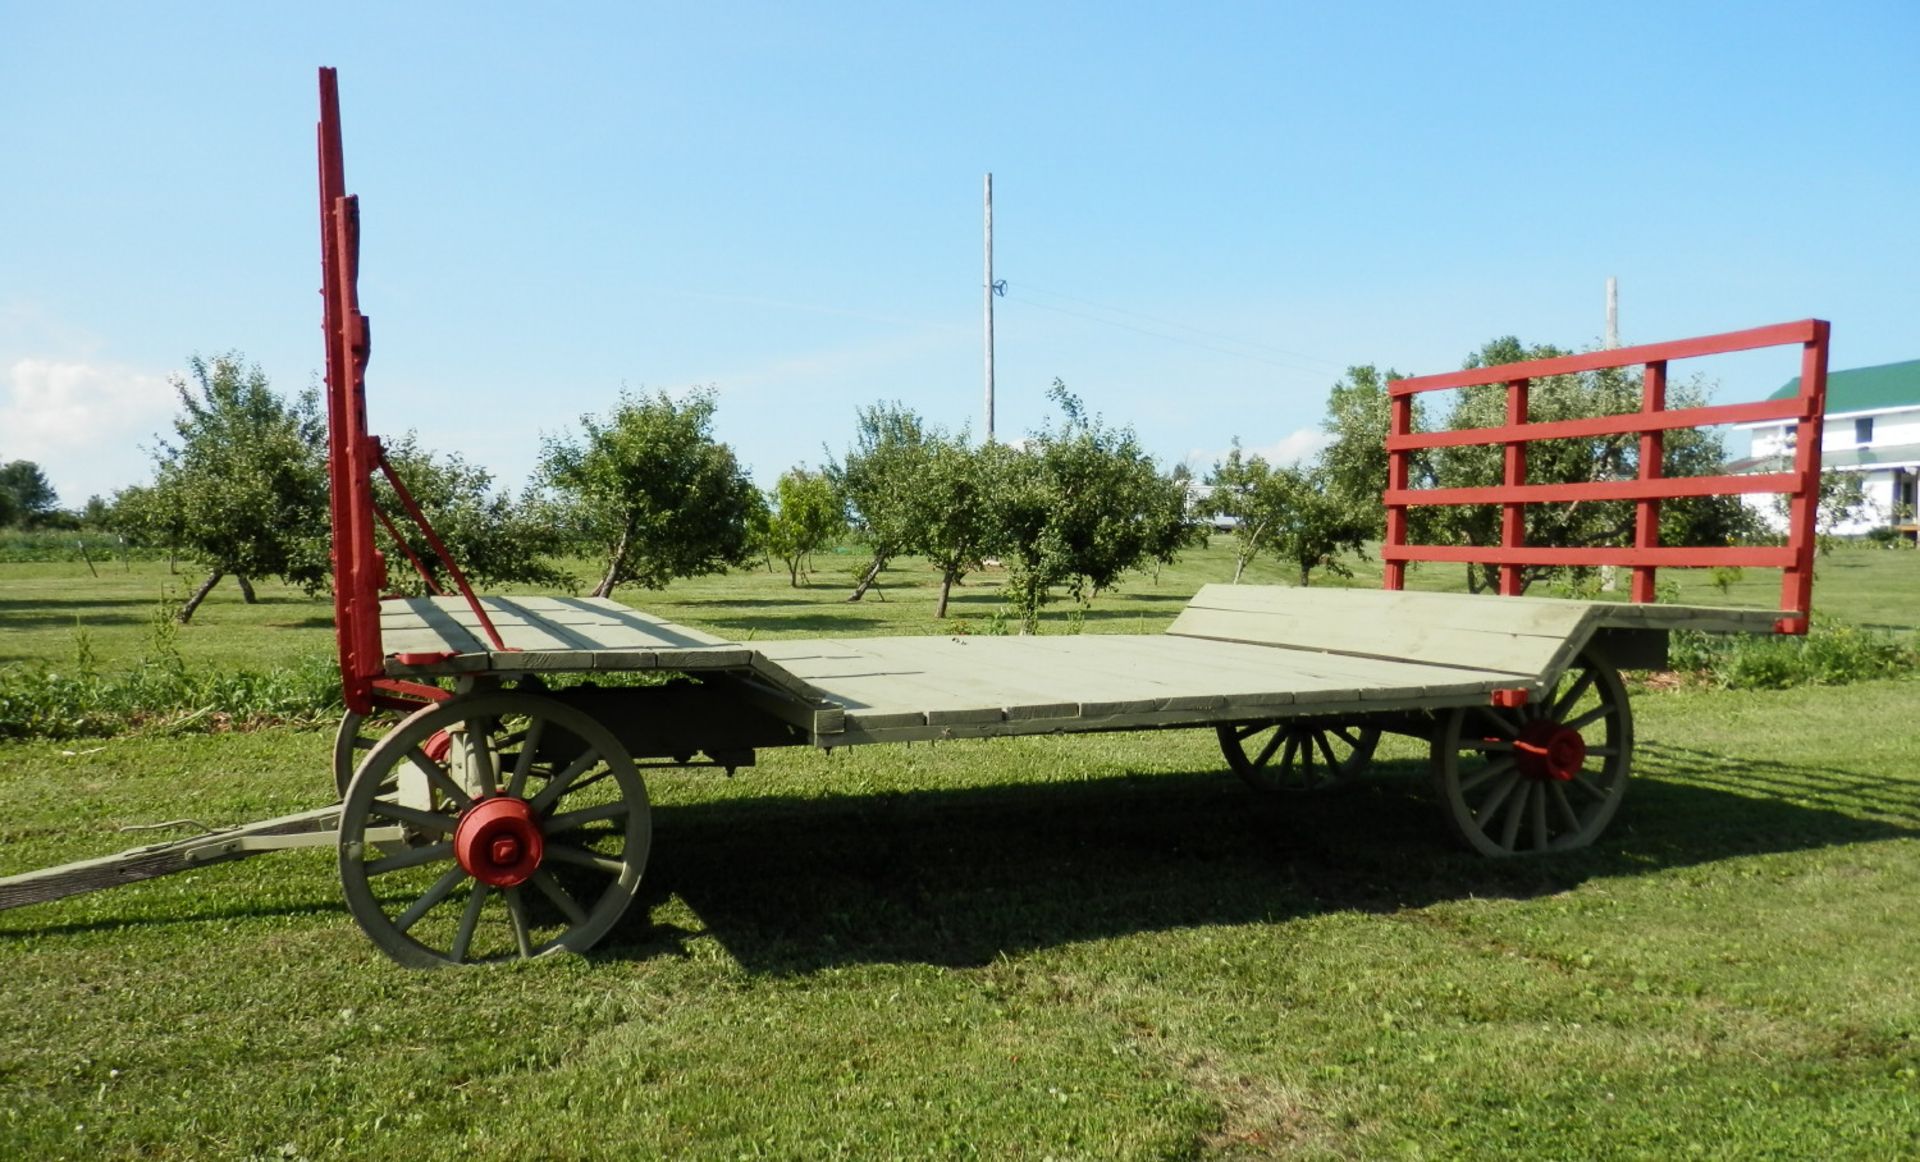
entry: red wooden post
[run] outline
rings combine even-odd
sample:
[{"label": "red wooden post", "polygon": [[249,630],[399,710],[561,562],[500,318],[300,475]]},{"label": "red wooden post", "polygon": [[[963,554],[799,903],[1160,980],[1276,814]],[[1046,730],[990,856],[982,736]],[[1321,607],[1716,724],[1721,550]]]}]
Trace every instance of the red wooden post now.
[{"label": "red wooden post", "polygon": [[[1635,547],[1642,550],[1658,547],[1660,536],[1660,500],[1658,496],[1647,496],[1638,501],[1636,512]],[[1657,480],[1663,475],[1664,431],[1660,429],[1642,430],[1639,441],[1639,479],[1648,482]],[[1650,415],[1663,411],[1666,403],[1667,365],[1665,361],[1651,361],[1645,365],[1642,414]],[[1655,600],[1656,568],[1652,565],[1634,566],[1631,591],[1632,602],[1650,603]]]},{"label": "red wooden post", "polygon": [[1776,632],[1806,634],[1811,603],[1820,479],[1820,456],[1824,423],[1829,323],[1815,320],[1812,335],[1803,346],[1794,469],[1798,482],[1790,502],[1789,545],[1792,561],[1783,572],[1781,606],[1792,614],[1775,623]]},{"label": "red wooden post", "polygon": [[[1385,537],[1386,547],[1396,548],[1407,544],[1407,512],[1405,503],[1394,503],[1391,494],[1407,489],[1409,481],[1409,451],[1391,446],[1391,438],[1410,434],[1413,401],[1410,396],[1392,396],[1390,400],[1390,445],[1388,453],[1388,472]],[[1391,590],[1404,589],[1405,562],[1384,554],[1384,587]]]},{"label": "red wooden post", "polygon": [[[1508,490],[1526,484],[1526,435],[1511,432],[1505,443],[1503,484]],[[1501,546],[1507,550],[1518,550],[1525,541],[1525,501],[1514,501],[1502,505]],[[1506,424],[1511,429],[1528,423],[1529,379],[1519,378],[1508,381]],[[1502,595],[1517,596],[1523,594],[1523,565],[1502,563],[1499,567],[1499,590]]]}]

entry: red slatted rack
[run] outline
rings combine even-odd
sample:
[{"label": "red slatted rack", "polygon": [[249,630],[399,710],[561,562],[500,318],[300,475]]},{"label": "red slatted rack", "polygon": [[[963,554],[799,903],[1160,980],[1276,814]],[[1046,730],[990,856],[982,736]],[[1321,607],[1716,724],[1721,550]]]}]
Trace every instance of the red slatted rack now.
[{"label": "red slatted rack", "polygon": [[[1385,585],[1391,589],[1403,588],[1407,561],[1484,563],[1499,566],[1499,592],[1518,596],[1524,565],[1614,565],[1632,569],[1632,601],[1653,602],[1656,570],[1661,567],[1747,566],[1783,569],[1779,633],[1806,633],[1809,612],[1830,326],[1826,321],[1812,319],[1736,332],[1397,380],[1390,385],[1389,479],[1386,494]],[[1792,399],[1669,410],[1666,406],[1667,367],[1675,360],[1789,345],[1802,347],[1799,394]],[[1662,477],[1664,434],[1675,429],[1774,420],[1797,423],[1791,472],[1675,478]],[[1789,496],[1789,533],[1785,546],[1664,546],[1659,543],[1659,505],[1668,498],[1772,492]],[[1637,413],[1547,422],[1528,418],[1529,387],[1537,378],[1635,366],[1644,367],[1642,408]],[[1639,478],[1550,485],[1527,484],[1527,447],[1532,440],[1636,433],[1639,438]],[[1527,504],[1626,499],[1637,504],[1633,545],[1580,548],[1528,546],[1524,536]],[[1419,393],[1497,384],[1507,387],[1507,416],[1503,426],[1439,432],[1413,432],[1413,397]],[[1503,447],[1503,483],[1475,488],[1410,488],[1411,454],[1422,449],[1474,445]],[[1499,504],[1503,512],[1498,546],[1413,544],[1408,541],[1408,509],[1415,506]]]}]

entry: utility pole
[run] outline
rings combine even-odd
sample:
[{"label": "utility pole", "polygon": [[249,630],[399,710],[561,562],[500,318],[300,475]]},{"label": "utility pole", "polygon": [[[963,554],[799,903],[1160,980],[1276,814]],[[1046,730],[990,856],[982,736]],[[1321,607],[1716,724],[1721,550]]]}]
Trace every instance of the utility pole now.
[{"label": "utility pole", "polygon": [[1619,347],[1617,278],[1609,276],[1606,281],[1606,337],[1605,346],[1610,349]]},{"label": "utility pole", "polygon": [[995,413],[994,394],[995,383],[994,366],[994,304],[993,247],[992,174],[987,172],[984,182],[984,265],[985,271],[983,289],[984,317],[985,371],[984,378],[985,438],[987,442],[993,442]]}]

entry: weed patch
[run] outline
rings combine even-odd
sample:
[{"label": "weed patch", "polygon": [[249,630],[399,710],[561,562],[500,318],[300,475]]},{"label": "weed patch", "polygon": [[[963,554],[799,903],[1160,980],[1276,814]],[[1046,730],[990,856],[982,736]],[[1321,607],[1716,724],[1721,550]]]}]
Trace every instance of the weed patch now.
[{"label": "weed patch", "polygon": [[1811,632],[1804,637],[1759,637],[1710,635],[1684,630],[1673,634],[1670,660],[1674,670],[1697,675],[1709,684],[1737,690],[1784,689],[1801,685],[1833,686],[1910,674],[1920,665],[1920,642],[1913,637],[1817,617]]}]

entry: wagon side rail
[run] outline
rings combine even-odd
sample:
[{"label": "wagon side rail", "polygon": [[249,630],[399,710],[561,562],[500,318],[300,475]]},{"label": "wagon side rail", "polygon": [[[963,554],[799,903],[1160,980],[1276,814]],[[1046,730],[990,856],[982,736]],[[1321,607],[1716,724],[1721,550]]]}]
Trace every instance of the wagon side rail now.
[{"label": "wagon side rail", "polygon": [[[1654,602],[1656,573],[1662,567],[1743,566],[1783,570],[1777,633],[1805,634],[1810,612],[1830,324],[1810,319],[1749,330],[1396,380],[1389,385],[1388,486],[1385,492],[1386,530],[1382,552],[1386,589],[1403,589],[1407,562],[1458,562],[1498,566],[1500,594],[1520,595],[1525,566],[1618,566],[1632,570],[1631,601]],[[1793,345],[1801,347],[1800,391],[1791,399],[1670,409],[1667,405],[1668,366],[1675,360]],[[1783,420],[1796,424],[1792,470],[1749,475],[1663,476],[1665,434],[1676,429]],[[1660,505],[1666,500],[1700,495],[1783,494],[1789,498],[1789,526],[1785,545],[1672,546],[1660,543]],[[1535,421],[1528,416],[1531,383],[1546,377],[1642,366],[1640,410],[1571,420]],[[1531,441],[1601,436],[1638,435],[1637,477],[1562,484],[1528,484],[1526,455]],[[1636,504],[1632,545],[1574,547],[1529,545],[1524,534],[1529,504],[1626,500]],[[1489,385],[1506,387],[1505,425],[1437,432],[1414,431],[1414,397],[1421,393]],[[1485,487],[1413,487],[1410,480],[1415,453],[1430,449],[1476,445],[1503,448],[1502,481]],[[1413,543],[1409,533],[1409,509],[1436,505],[1499,505],[1501,538],[1497,545]]]}]

